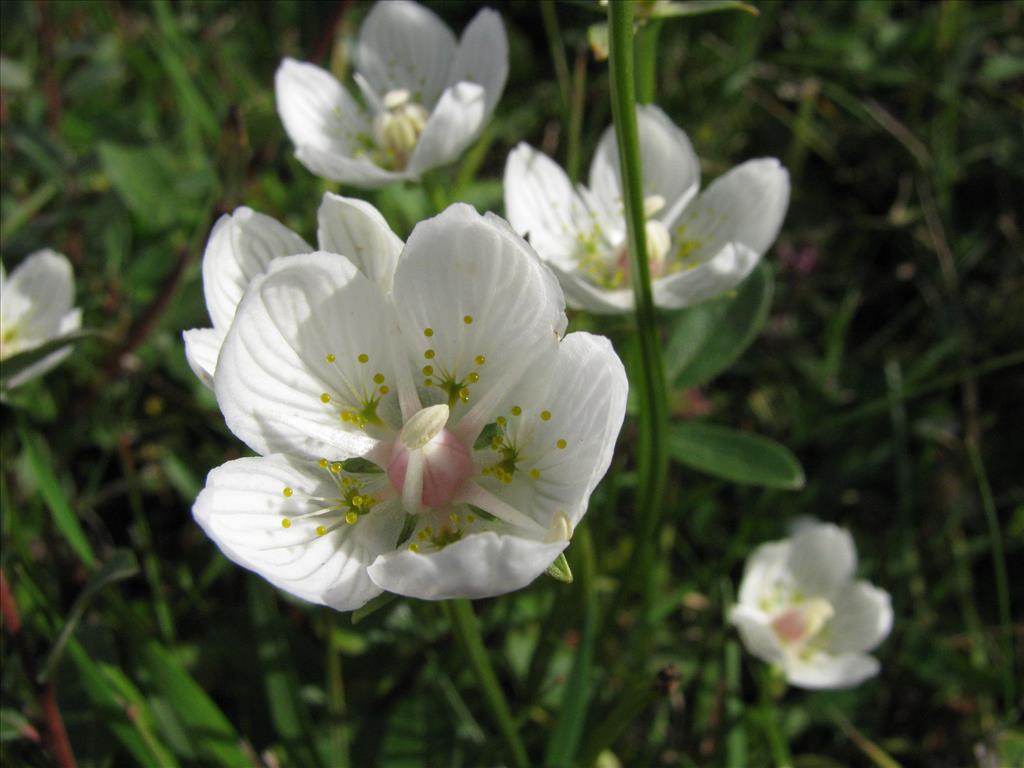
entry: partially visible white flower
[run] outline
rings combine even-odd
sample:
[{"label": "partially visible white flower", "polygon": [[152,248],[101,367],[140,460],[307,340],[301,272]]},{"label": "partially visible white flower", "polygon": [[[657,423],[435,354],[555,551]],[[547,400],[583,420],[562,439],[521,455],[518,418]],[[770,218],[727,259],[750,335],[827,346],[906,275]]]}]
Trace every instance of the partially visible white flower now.
[{"label": "partially visible white flower", "polygon": [[[776,238],[787,209],[790,189],[788,173],[774,157],[747,161],[717,179],[699,196],[699,164],[687,136],[657,106],[638,106],[637,116],[643,179],[646,245],[655,305],[667,309],[679,309],[712,298],[737,286],[751,271]],[[633,309],[618,153],[613,127],[606,129],[590,168],[589,187],[579,184],[575,189],[562,169],[549,158],[525,144],[518,145],[507,160],[504,178],[506,214],[515,231],[527,236],[540,255],[556,271],[570,306],[598,313],[624,313]]]},{"label": "partially visible white flower", "polygon": [[791,685],[813,689],[853,687],[879,672],[878,660],[867,654],[890,633],[893,617],[889,594],[865,581],[853,581],[858,558],[850,533],[834,525],[815,522],[802,524],[789,539],[760,545],[748,558],[737,604],[730,610],[729,621],[736,626],[747,650],[762,660],[781,667]]},{"label": "partially visible white flower", "polygon": [[[48,248],[31,254],[22,261],[8,277],[0,264],[0,361],[36,348],[47,342],[77,330],[81,327],[81,309],[73,308],[74,292],[74,278],[71,264],[66,257]],[[8,388],[13,388],[54,368],[71,352],[69,346],[47,356],[10,378],[4,385]]]},{"label": "partially visible white flower", "polygon": [[328,72],[311,64],[285,59],[276,73],[275,86],[278,112],[296,149],[296,157],[313,173],[331,180],[373,189],[396,180],[418,180],[425,171],[452,162],[478,137],[502,94],[508,71],[508,45],[500,14],[487,8],[477,13],[457,43],[450,29],[430,10],[412,1],[376,2],[360,29],[354,77],[366,104],[361,104]]},{"label": "partially visible white flower", "polygon": [[[204,295],[213,328],[187,330],[183,334],[186,357],[192,370],[203,383],[212,388],[214,373],[221,346],[246,288],[253,279],[264,273],[272,260],[279,256],[308,253],[314,250],[298,235],[271,217],[256,212],[247,207],[240,207],[231,214],[222,216],[213,228],[204,253],[202,267]],[[318,210],[318,237],[321,250],[345,255],[384,291],[390,290],[392,277],[402,242],[394,235],[377,209],[363,201],[326,193]]]},{"label": "partially visible white flower", "polygon": [[503,220],[459,204],[416,226],[397,263],[390,292],[385,293],[348,259],[326,252],[279,258],[248,287],[225,340],[216,371],[215,391],[229,428],[261,456],[232,461],[212,471],[192,510],[197,520],[228,557],[300,597],[345,611],[357,608],[384,590],[424,599],[491,596],[518,589],[540,575],[565,548],[609,462],[624,415],[627,384],[624,370],[607,339],[583,333],[563,334],[566,323],[562,296],[554,276]]}]

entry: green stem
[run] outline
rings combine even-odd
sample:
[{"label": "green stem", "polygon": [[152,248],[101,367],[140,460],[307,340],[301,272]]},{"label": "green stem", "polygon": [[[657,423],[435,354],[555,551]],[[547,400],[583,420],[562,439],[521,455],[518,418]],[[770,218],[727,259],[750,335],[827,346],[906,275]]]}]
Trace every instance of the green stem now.
[{"label": "green stem", "polygon": [[656,75],[657,53],[657,41],[661,26],[661,21],[657,19],[651,19],[636,33],[636,85],[638,102],[647,104],[656,102],[657,79]]},{"label": "green stem", "polygon": [[342,664],[342,653],[333,640],[333,622],[335,617],[331,616],[326,623],[326,645],[327,649],[326,668],[328,687],[328,710],[330,726],[330,747],[332,763],[339,768],[348,768],[351,764],[349,752],[349,742],[346,721],[346,706]]},{"label": "green stem", "polygon": [[654,308],[645,238],[642,183],[633,70],[633,2],[611,2],[609,6],[609,54],[611,81],[612,110],[620,160],[623,196],[625,209],[640,362],[637,379],[639,385],[640,405],[638,452],[638,492],[639,522],[636,541],[627,574],[637,574],[642,580],[644,615],[648,613],[651,591],[651,577],[653,554],[668,466],[666,446],[668,415],[664,370]]},{"label": "green stem", "polygon": [[585,94],[587,53],[584,49],[577,53],[574,70],[570,105],[568,119],[567,153],[566,170],[571,181],[575,184],[579,179],[580,151],[583,115],[585,107]]},{"label": "green stem", "polygon": [[443,603],[451,624],[452,630],[466,654],[494,720],[511,753],[513,764],[519,768],[526,768],[530,765],[528,756],[519,734],[509,706],[489,659],[483,643],[478,623],[470,601],[463,599],[447,601]]},{"label": "green stem", "polygon": [[760,681],[761,693],[761,708],[760,717],[776,768],[792,768],[793,763],[786,740],[779,727],[777,711],[772,693],[772,668],[764,664]]},{"label": "green stem", "polygon": [[979,488],[988,526],[1000,619],[1000,633],[1003,645],[1003,659],[1006,666],[1003,676],[1004,715],[1008,715],[1013,710],[1015,698],[1014,649],[1008,582],[1001,530],[993,497],[983,462],[978,448],[973,439],[967,438],[966,448]]},{"label": "green stem", "polygon": [[421,182],[436,215],[446,208],[448,204],[444,189],[435,173],[427,173],[422,177]]},{"label": "green stem", "polygon": [[568,114],[570,102],[570,74],[566,55],[555,8],[555,0],[541,0],[540,7],[542,20],[554,67],[559,88],[560,99],[563,117]]}]

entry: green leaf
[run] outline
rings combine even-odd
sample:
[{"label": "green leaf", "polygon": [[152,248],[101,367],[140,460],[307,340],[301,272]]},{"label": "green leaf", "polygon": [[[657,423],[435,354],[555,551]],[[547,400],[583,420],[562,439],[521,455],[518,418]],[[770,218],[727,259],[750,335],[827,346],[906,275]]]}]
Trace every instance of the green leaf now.
[{"label": "green leaf", "polygon": [[740,11],[756,16],[760,15],[759,10],[751,4],[737,0],[659,0],[651,5],[651,10],[645,15],[649,18],[674,18],[687,17],[726,11]]},{"label": "green leaf", "polygon": [[187,730],[192,744],[200,756],[206,761],[222,767],[251,768],[252,764],[244,752],[238,735],[228,719],[184,668],[173,654],[156,642],[151,642],[143,649],[142,662],[154,686],[168,703]]},{"label": "green leaf", "polygon": [[73,511],[55,474],[46,453],[42,438],[24,425],[19,423],[17,430],[23,446],[28,464],[39,492],[50,511],[55,525],[71,547],[83,562],[90,568],[95,567],[97,559],[76,515]]},{"label": "green leaf", "polygon": [[773,294],[773,281],[770,268],[762,262],[740,286],[733,297],[707,302],[682,311],[674,324],[666,351],[666,364],[669,380],[676,388],[688,388],[702,385],[729,368],[754,340],[767,318]]},{"label": "green leaf", "polygon": [[669,453],[674,460],[698,471],[738,483],[793,490],[802,488],[806,479],[799,461],[787,448],[768,438],[719,426],[698,422],[673,424],[669,433]]},{"label": "green leaf", "polygon": [[137,574],[139,570],[138,561],[133,551],[126,549],[116,549],[112,555],[91,578],[75,601],[62,628],[37,676],[37,683],[44,683],[59,661],[67,643],[81,620],[89,604],[98,592],[108,585],[131,577]]},{"label": "green leaf", "polygon": [[95,331],[89,329],[68,333],[50,340],[38,346],[15,355],[5,360],[0,368],[0,385],[48,356],[85,339],[100,335]]},{"label": "green leaf", "polygon": [[9,708],[2,708],[0,712],[0,742],[5,742],[23,738],[38,740],[39,736],[38,732],[24,716],[19,711]]},{"label": "green leaf", "polygon": [[382,472],[381,468],[376,464],[369,460],[361,457],[356,457],[342,460],[342,468],[347,472],[357,474],[378,474]]},{"label": "green leaf", "polygon": [[553,563],[548,567],[546,571],[548,575],[561,582],[569,584],[573,583],[573,575],[566,558],[564,552],[559,554]]}]

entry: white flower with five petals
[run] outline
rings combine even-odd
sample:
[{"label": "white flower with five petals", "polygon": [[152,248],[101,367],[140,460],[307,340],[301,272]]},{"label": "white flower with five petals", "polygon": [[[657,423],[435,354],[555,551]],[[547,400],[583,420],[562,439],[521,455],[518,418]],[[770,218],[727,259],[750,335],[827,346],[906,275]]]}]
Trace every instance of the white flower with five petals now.
[{"label": "white flower with five petals", "polygon": [[[657,106],[639,106],[637,114],[643,182],[646,245],[655,305],[665,309],[679,309],[709,299],[737,286],[751,271],[776,238],[788,207],[789,173],[773,158],[750,160],[731,170],[698,195],[700,166],[687,136]],[[508,157],[504,178],[506,214],[513,227],[526,237],[558,276],[570,306],[598,313],[624,313],[632,310],[634,299],[629,284],[629,260],[617,145],[613,128],[609,127],[602,137],[590,169],[589,185],[573,187],[564,171],[547,156],[522,143]]]},{"label": "white flower with five petals", "polygon": [[[29,255],[8,276],[0,264],[0,362],[20,353],[30,351],[48,342],[77,330],[81,327],[81,310],[73,307],[74,295],[74,277],[71,265],[66,257],[47,248]],[[70,353],[70,346],[48,355],[11,377],[5,383],[5,388],[13,388],[54,368]]]},{"label": "white flower with five petals", "polygon": [[[187,330],[183,334],[186,358],[200,381],[212,388],[214,371],[224,338],[233,320],[239,303],[249,283],[258,276],[264,274],[272,260],[280,256],[307,253],[313,250],[302,237],[270,216],[258,213],[247,207],[240,207],[231,214],[222,216],[214,226],[204,252],[202,266],[204,296],[213,327]],[[384,291],[389,291],[395,264],[402,247],[401,240],[389,230],[381,214],[370,203],[326,192],[318,211],[318,240],[321,251],[344,254]]]},{"label": "white flower with five petals", "polygon": [[354,78],[366,104],[361,104],[330,73],[312,64],[285,59],[276,73],[275,88],[279,115],[296,149],[296,157],[313,173],[331,180],[372,189],[397,180],[418,180],[425,171],[454,161],[480,134],[502,93],[508,72],[508,44],[500,15],[488,8],[478,12],[457,43],[450,29],[431,11],[418,4],[402,0],[376,3],[360,29]]},{"label": "white flower with five petals", "polygon": [[866,654],[890,634],[893,618],[889,594],[865,581],[853,581],[858,559],[850,533],[831,524],[805,523],[788,539],[761,545],[748,558],[737,605],[732,608],[728,619],[736,626],[747,650],[764,661],[781,667],[792,686],[815,689],[844,688],[854,686],[879,672],[878,660]]},{"label": "white flower with five petals", "polygon": [[[212,471],[192,510],[197,520],[228,557],[300,597],[345,611],[357,608],[384,590],[425,599],[491,596],[518,589],[540,575],[564,549],[609,461],[624,414],[627,385],[623,367],[606,339],[583,333],[565,335],[564,303],[556,280],[524,241],[500,219],[458,204],[415,228],[399,259],[381,256],[394,267],[390,291],[385,292],[345,257],[324,252],[280,258],[250,283],[222,346],[215,374],[215,392],[230,429],[261,456],[232,461]],[[367,243],[393,237],[384,225],[351,243],[372,260]]]}]

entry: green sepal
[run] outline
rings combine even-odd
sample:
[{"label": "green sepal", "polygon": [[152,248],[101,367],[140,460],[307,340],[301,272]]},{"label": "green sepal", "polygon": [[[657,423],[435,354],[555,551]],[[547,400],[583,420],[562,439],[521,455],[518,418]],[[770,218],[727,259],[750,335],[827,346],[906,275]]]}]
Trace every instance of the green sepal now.
[{"label": "green sepal", "polygon": [[558,581],[569,584],[573,583],[573,575],[564,553],[560,553],[558,556],[547,569],[547,574]]}]

